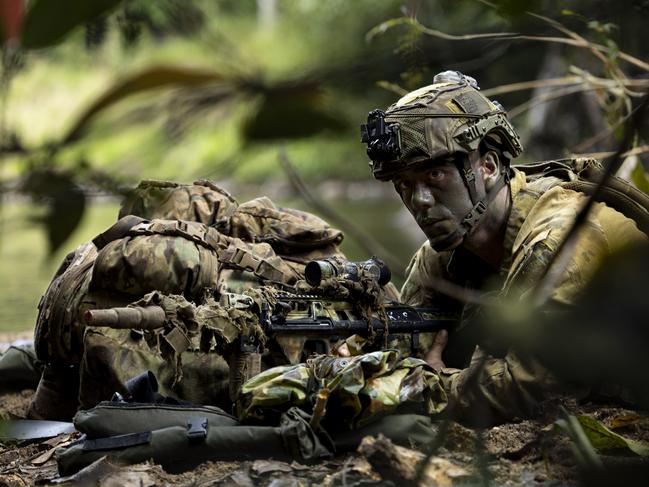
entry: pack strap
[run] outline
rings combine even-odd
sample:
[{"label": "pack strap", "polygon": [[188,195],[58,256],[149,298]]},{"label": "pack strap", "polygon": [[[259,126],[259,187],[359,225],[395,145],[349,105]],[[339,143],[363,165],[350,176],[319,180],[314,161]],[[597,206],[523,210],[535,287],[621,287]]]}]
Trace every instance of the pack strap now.
[{"label": "pack strap", "polygon": [[229,242],[227,237],[224,236],[217,231],[202,224],[177,220],[157,220],[153,222],[145,222],[135,226],[129,232],[130,235],[154,235],[179,236],[192,241],[202,246],[218,252],[227,247]]},{"label": "pack strap", "polygon": [[158,221],[142,223],[132,228],[129,234],[134,235],[152,235],[156,234],[176,236],[180,236],[215,251],[219,262],[227,267],[250,272],[262,280],[285,283],[290,282],[294,276],[288,274],[280,268],[273,265],[266,259],[257,255],[241,241],[235,238],[223,235],[213,228],[207,227],[201,224],[174,220],[158,220]]},{"label": "pack strap", "polygon": [[111,242],[122,238],[127,235],[132,228],[147,221],[140,217],[133,215],[127,215],[119,220],[109,228],[92,239],[92,243],[100,250]]},{"label": "pack strap", "polygon": [[237,244],[236,240],[233,240],[227,248],[219,252],[218,259],[223,265],[237,269],[251,272],[256,276],[262,279],[277,282],[290,282],[290,276],[282,270],[272,265],[268,260],[260,258],[248,249]]},{"label": "pack strap", "polygon": [[88,439],[83,442],[83,451],[101,451],[110,450],[146,444],[150,443],[152,438],[152,432],[144,432],[94,439]]}]

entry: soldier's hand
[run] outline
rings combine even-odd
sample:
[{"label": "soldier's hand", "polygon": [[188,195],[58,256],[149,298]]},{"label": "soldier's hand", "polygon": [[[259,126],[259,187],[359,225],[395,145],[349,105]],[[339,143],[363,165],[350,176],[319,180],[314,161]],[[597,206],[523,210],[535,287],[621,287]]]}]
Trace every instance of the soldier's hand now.
[{"label": "soldier's hand", "polygon": [[439,371],[446,367],[442,359],[442,354],[447,344],[448,340],[448,334],[447,330],[440,330],[436,335],[433,343],[430,350],[425,356],[425,360],[434,370]]},{"label": "soldier's hand", "polygon": [[342,357],[350,357],[351,353],[347,344],[348,343],[344,343],[338,347],[336,351],[339,356]]}]

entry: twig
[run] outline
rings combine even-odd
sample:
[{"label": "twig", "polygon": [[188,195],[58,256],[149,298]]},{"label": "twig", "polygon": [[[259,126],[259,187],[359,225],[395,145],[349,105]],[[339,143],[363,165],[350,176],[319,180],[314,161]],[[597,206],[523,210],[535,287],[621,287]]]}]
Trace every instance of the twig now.
[{"label": "twig", "polygon": [[[565,86],[576,85],[584,82],[584,76],[572,75],[563,77],[521,82],[503,85],[481,91],[483,95],[489,97],[497,95],[546,87],[559,86]],[[645,79],[628,79],[623,82],[624,86],[643,88],[649,87],[649,80]],[[614,83],[605,78],[593,77],[589,77],[588,82],[595,82],[602,87],[613,85],[617,86],[618,82]]]},{"label": "twig", "polygon": [[[424,26],[414,19],[405,17],[397,19],[388,26],[391,27],[401,24],[409,24],[415,27],[421,32],[427,35],[447,40],[460,41],[480,39],[488,39],[497,41],[510,40],[524,40],[536,42],[557,43],[587,49],[601,53],[611,54],[611,49],[606,46],[585,40],[579,40],[571,38],[548,36],[525,35],[516,33],[490,33],[467,35],[452,35],[433,29]],[[621,59],[628,63],[649,72],[649,64],[641,60],[622,51],[614,53]],[[370,39],[382,30],[380,29],[372,29],[368,35]]]},{"label": "twig", "polygon": [[535,106],[567,96],[577,93],[591,91],[597,89],[596,87],[571,86],[563,89],[539,95],[515,107],[508,112],[508,118],[513,119],[521,115]]},{"label": "twig", "polygon": [[[649,145],[643,145],[627,151],[623,153],[619,156],[624,159],[633,156],[649,153]],[[587,157],[591,158],[600,159],[612,156],[615,152],[610,151],[608,152],[586,153],[574,153],[570,155],[573,157]]]},{"label": "twig", "polygon": [[[597,143],[611,135],[617,128],[625,123],[632,114],[627,114],[608,127],[578,144],[572,151],[576,153],[581,152]],[[608,152],[607,155],[611,155]]]},{"label": "twig", "polygon": [[560,244],[546,268],[544,274],[532,291],[532,302],[536,307],[540,307],[546,303],[560,277],[564,274],[572,256],[572,249],[575,244],[578,231],[586,222],[589,214],[599,195],[605,186],[610,176],[616,173],[624,160],[623,155],[628,152],[634,138],[636,129],[641,121],[645,111],[649,106],[649,93],[644,96],[640,104],[629,119],[624,132],[624,137],[617,150],[604,164],[604,170],[602,176],[584,205],[578,213],[573,224]]}]

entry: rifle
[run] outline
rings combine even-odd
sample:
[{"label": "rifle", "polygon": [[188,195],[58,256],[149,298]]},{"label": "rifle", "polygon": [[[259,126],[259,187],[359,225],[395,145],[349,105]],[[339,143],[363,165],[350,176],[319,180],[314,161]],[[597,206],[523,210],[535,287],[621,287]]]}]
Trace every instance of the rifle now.
[{"label": "rifle", "polygon": [[[316,295],[303,295],[285,293],[277,295],[278,301],[272,309],[266,302],[256,313],[267,338],[277,340],[284,336],[302,336],[308,339],[332,343],[354,334],[366,337],[372,335],[383,338],[387,331],[389,339],[396,335],[410,335],[413,354],[418,346],[418,334],[423,333],[436,332],[453,326],[456,322],[456,317],[442,314],[436,308],[419,308],[397,303],[387,303],[384,308],[387,320],[382,320],[376,315],[372,316],[369,321],[360,316],[355,308],[349,302],[331,299]],[[86,311],[84,318],[88,326],[150,330],[165,327],[165,310],[159,306],[121,307]],[[241,294],[225,293],[220,302],[238,302],[237,307],[255,309],[255,304],[251,297]],[[252,336],[241,338],[243,352],[259,352],[259,341]],[[318,353],[329,353],[330,347],[318,349]],[[290,362],[296,362],[289,357]]]},{"label": "rifle", "polygon": [[[353,300],[327,296],[320,293],[302,293],[286,291],[275,291],[272,299],[254,299],[248,294],[223,293],[217,306],[249,311],[254,314],[263,332],[266,343],[272,346],[277,345],[288,363],[296,364],[312,353],[331,353],[332,347],[342,339],[355,335],[370,339],[374,343],[386,343],[390,340],[405,335],[410,335],[411,354],[414,355],[419,345],[419,333],[435,332],[455,325],[458,318],[434,308],[418,308],[399,303],[390,302],[369,313],[362,310]],[[158,306],[126,307],[92,310],[85,312],[86,323],[90,326],[103,326],[118,328],[152,330],[164,327],[166,320],[164,308]],[[351,280],[356,282],[364,277],[383,282],[389,271],[381,261],[374,258],[361,263],[353,263],[336,259],[327,259],[308,263],[306,272],[314,291],[324,278],[334,278],[340,281]],[[229,349],[229,362],[231,374],[231,396],[235,396],[244,381],[259,372],[260,356],[264,345],[256,335],[240,335]]]}]

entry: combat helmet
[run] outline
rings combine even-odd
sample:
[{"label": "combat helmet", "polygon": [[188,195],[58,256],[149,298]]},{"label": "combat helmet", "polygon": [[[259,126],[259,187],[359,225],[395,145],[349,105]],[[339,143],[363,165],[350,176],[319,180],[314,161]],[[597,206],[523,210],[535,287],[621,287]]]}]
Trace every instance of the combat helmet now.
[{"label": "combat helmet", "polygon": [[504,166],[498,185],[487,194],[476,189],[475,176],[467,155],[477,149],[481,142],[492,148],[498,148],[507,160],[517,157],[522,151],[520,137],[508,120],[504,108],[498,102],[490,100],[482,94],[476,80],[457,71],[446,71],[435,75],[432,84],[409,93],[404,96],[385,111],[378,109],[369,112],[367,123],[361,126],[361,141],[367,144],[367,152],[374,177],[386,181],[392,179],[402,170],[417,166],[428,160],[449,158],[455,160],[457,164],[474,206],[462,223],[465,233],[475,225],[485,210],[490,200],[509,179],[510,169]]}]

